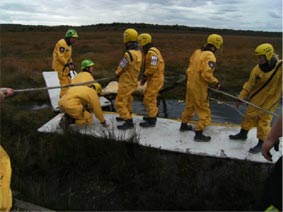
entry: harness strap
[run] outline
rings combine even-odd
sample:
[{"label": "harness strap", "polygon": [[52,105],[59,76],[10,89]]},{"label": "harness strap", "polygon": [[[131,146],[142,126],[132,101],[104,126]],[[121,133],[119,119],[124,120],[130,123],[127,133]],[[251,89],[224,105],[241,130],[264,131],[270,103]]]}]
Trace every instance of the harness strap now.
[{"label": "harness strap", "polygon": [[282,65],[282,61],[280,61],[276,68],[275,69],[275,70],[270,77],[263,85],[263,86],[259,88],[256,92],[249,97],[250,100],[262,90],[268,83],[272,80],[280,66]]},{"label": "harness strap", "polygon": [[131,62],[133,61],[133,57],[129,50],[125,51],[129,54]]}]

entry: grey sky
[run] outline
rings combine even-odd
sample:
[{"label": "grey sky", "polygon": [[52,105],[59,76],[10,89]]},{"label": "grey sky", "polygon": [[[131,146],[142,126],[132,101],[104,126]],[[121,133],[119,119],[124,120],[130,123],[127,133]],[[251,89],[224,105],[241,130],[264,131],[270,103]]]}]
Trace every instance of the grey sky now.
[{"label": "grey sky", "polygon": [[250,30],[271,31],[282,31],[282,0],[198,0],[148,0],[144,1],[122,0],[52,0],[45,1],[41,0],[0,0],[0,23],[7,23],[37,25],[73,25],[73,26],[103,23],[123,22],[128,23],[144,23],[168,25],[184,25],[194,27],[201,27]]}]

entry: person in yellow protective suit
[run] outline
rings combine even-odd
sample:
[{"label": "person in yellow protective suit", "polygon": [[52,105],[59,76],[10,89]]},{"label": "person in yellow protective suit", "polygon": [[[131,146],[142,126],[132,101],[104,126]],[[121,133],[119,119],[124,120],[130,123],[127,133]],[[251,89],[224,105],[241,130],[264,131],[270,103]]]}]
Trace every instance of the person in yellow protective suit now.
[{"label": "person in yellow protective suit", "polygon": [[[60,124],[63,129],[67,129],[68,125],[74,123],[78,125],[93,124],[93,119],[92,114],[90,111],[94,112],[95,115],[103,126],[107,127],[99,99],[97,91],[101,90],[101,86],[97,83],[93,83],[93,82],[85,85],[72,87],[68,89],[66,93],[58,102],[60,110],[66,114],[66,115],[61,118]],[[92,60],[87,59],[82,61],[81,65],[82,71],[72,80],[72,84],[79,83],[94,81],[92,74],[94,69],[94,64]]]},{"label": "person in yellow protective suit", "polygon": [[133,98],[132,93],[137,89],[138,85],[138,79],[140,71],[142,60],[142,54],[140,49],[138,45],[138,34],[136,30],[130,28],[125,30],[123,34],[123,38],[126,50],[115,72],[116,76],[119,77],[119,86],[115,102],[115,106],[116,110],[119,115],[116,119],[118,121],[124,121],[124,123],[116,128],[123,130],[129,129],[134,127],[133,120],[131,115]]},{"label": "person in yellow protective suit", "polygon": [[[64,39],[61,39],[57,42],[53,51],[53,55],[52,68],[57,72],[59,81],[61,86],[66,85],[71,83],[71,80],[70,71],[75,69],[74,68],[74,67],[72,59],[72,46],[75,42],[78,37],[77,31],[73,29],[69,29],[66,33]],[[60,97],[62,97],[66,92],[68,88],[62,88],[60,93]]]},{"label": "person in yellow protective suit", "polygon": [[208,124],[210,123],[211,119],[211,114],[209,105],[207,89],[209,83],[216,84],[216,88],[220,90],[220,84],[217,78],[213,76],[215,68],[216,61],[215,52],[220,49],[223,44],[223,39],[220,35],[216,34],[212,34],[208,36],[207,43],[202,49],[197,49],[190,58],[189,65],[188,69],[186,70],[187,80],[186,102],[186,106],[182,114],[182,121],[180,131],[185,131],[192,130],[192,126],[187,124],[193,117],[195,112],[197,112],[199,120],[195,128],[195,133],[194,141],[207,142],[211,140],[211,137],[203,134],[203,131]]},{"label": "person in yellow protective suit", "polygon": [[[268,43],[264,43],[255,48],[255,54],[258,58],[258,63],[251,72],[249,79],[243,86],[243,88],[239,95],[239,98],[242,99],[248,98],[249,102],[250,102],[262,108],[263,109],[274,113],[277,108],[281,98],[282,94],[282,60],[277,59],[279,58],[274,53],[274,49],[272,45]],[[263,142],[266,138],[270,130],[270,123],[274,115],[272,115],[254,107],[249,105],[247,108],[241,124],[241,129],[239,133],[234,135],[229,135],[230,139],[239,140],[246,140],[248,132],[251,128],[256,127],[257,129],[257,134],[258,142],[255,147],[250,148],[249,152],[255,154],[260,152]],[[236,107],[238,108],[241,102],[242,101],[236,101]]]},{"label": "person in yellow protective suit", "polygon": [[11,168],[10,159],[8,155],[1,145],[0,146],[0,211],[9,211],[12,206],[12,193],[10,188],[11,174]]},{"label": "person in yellow protective suit", "polygon": [[[10,188],[11,176],[12,173],[10,160],[9,156],[0,144],[0,211],[10,211],[10,210],[12,206],[12,193]],[[14,94],[14,90],[11,88],[0,88],[0,102],[3,102],[5,98]]]},{"label": "person in yellow protective suit", "polygon": [[157,102],[157,98],[159,91],[163,86],[164,82],[164,74],[165,64],[162,56],[160,52],[153,44],[151,35],[147,33],[143,33],[139,35],[138,39],[142,48],[144,56],[144,68],[145,70],[140,84],[143,85],[147,82],[147,86],[144,95],[143,102],[146,108],[147,113],[149,117],[144,117],[145,122],[140,123],[140,127],[154,127],[156,123],[157,119],[158,109]]}]

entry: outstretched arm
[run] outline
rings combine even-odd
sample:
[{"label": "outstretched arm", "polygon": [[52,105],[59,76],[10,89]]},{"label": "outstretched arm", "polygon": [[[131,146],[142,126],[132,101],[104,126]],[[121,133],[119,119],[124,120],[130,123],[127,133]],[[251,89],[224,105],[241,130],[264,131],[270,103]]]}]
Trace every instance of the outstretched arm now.
[{"label": "outstretched arm", "polygon": [[272,156],[270,153],[270,149],[277,143],[279,138],[282,137],[282,111],[280,115],[277,119],[273,125],[268,135],[266,140],[264,142],[262,148],[262,154],[267,160],[272,161]]}]

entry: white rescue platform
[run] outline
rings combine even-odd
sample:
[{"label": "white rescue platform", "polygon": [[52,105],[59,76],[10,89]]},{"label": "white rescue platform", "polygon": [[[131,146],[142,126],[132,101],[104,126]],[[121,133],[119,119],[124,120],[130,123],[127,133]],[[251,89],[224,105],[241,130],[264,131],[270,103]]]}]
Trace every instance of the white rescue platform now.
[{"label": "white rescue platform", "polygon": [[[193,131],[181,132],[179,131],[180,123],[178,120],[159,118],[158,119],[155,127],[149,128],[143,128],[139,126],[139,123],[143,121],[141,116],[137,115],[133,117],[135,128],[128,130],[118,130],[116,126],[122,123],[115,120],[117,113],[105,113],[106,122],[109,124],[109,128],[105,128],[101,126],[98,120],[94,117],[94,123],[87,126],[82,126],[74,125],[69,128],[79,133],[101,138],[109,138],[118,141],[125,141],[133,139],[143,146],[169,151],[177,152],[196,155],[244,160],[262,163],[269,163],[262,155],[261,153],[255,154],[249,153],[249,149],[257,144],[256,132],[255,128],[249,131],[248,138],[246,141],[232,140],[229,139],[229,135],[238,133],[240,128],[230,125],[223,125],[217,124],[208,126],[203,133],[212,137],[211,142],[195,142],[193,139],[195,134]],[[63,133],[63,131],[59,125],[59,122],[63,114],[59,114],[38,129],[39,132],[52,133]],[[274,163],[282,154],[282,140],[281,140],[278,153],[273,148],[271,151]]]},{"label": "white rescue platform", "polygon": [[[60,84],[58,78],[57,72],[55,71],[45,71],[47,72],[42,72],[45,82],[47,87],[59,86]],[[52,109],[55,111],[59,111],[58,103],[60,94],[60,89],[48,89],[48,92],[51,103]],[[112,106],[110,101],[104,97],[102,96],[99,97],[99,98],[102,108],[106,107],[110,107]]]}]

